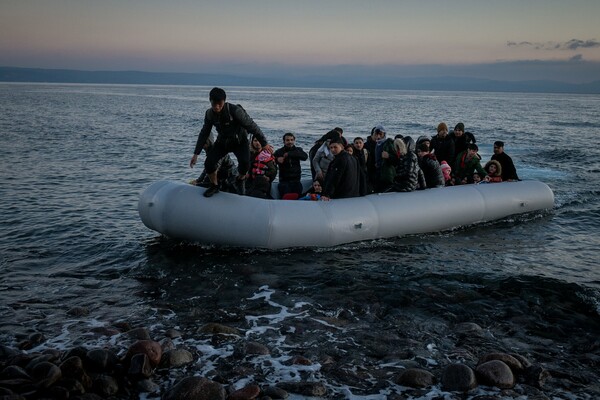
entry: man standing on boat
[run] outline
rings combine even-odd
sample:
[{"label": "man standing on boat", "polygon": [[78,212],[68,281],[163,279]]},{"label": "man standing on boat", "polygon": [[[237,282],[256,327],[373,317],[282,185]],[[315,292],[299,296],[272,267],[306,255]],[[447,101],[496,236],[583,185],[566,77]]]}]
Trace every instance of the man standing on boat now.
[{"label": "man standing on boat", "polygon": [[258,126],[240,105],[234,105],[226,102],[226,94],[223,89],[216,87],[210,91],[209,98],[212,107],[205,112],[204,123],[198,137],[193,156],[190,161],[190,168],[197,164],[197,159],[206,141],[209,138],[213,125],[216,129],[218,134],[212,150],[206,155],[205,168],[211,183],[209,187],[204,193],[204,197],[210,197],[219,191],[217,179],[217,163],[224,155],[233,152],[238,160],[238,179],[243,182],[250,167],[250,151],[248,133],[253,134],[265,149],[272,153],[273,149],[267,142],[266,138]]}]

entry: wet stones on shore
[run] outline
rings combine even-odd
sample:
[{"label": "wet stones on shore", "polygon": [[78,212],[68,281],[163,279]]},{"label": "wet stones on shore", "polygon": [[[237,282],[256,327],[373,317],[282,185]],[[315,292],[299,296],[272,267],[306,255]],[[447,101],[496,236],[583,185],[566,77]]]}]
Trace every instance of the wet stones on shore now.
[{"label": "wet stones on shore", "polygon": [[[531,386],[527,394],[542,390],[549,373],[540,365],[533,364],[523,356],[515,353],[489,352],[476,359],[476,350],[470,346],[452,348],[453,356],[466,361],[440,364],[430,364],[416,341],[389,334],[379,337],[375,332],[360,339],[364,344],[374,349],[371,353],[400,367],[400,371],[346,368],[362,361],[346,357],[342,364],[340,352],[323,350],[322,354],[307,351],[303,354],[293,354],[279,361],[298,370],[292,380],[266,384],[254,363],[257,359],[269,365],[281,354],[274,354],[265,344],[244,338],[238,329],[215,323],[203,325],[197,332],[213,343],[226,344],[234,349],[229,360],[204,377],[194,376],[188,366],[200,362],[197,350],[177,347],[173,339],[181,343],[183,334],[173,329],[166,330],[160,342],[152,340],[149,329],[123,326],[120,349],[74,347],[67,351],[47,350],[29,354],[21,349],[0,346],[0,395],[9,398],[86,399],[114,399],[135,397],[136,393],[148,393],[147,398],[162,398],[166,400],[193,399],[287,399],[288,393],[324,399],[332,393],[324,383],[314,379],[310,372],[315,370],[335,381],[350,382],[373,380],[384,382],[390,378],[404,394],[419,396],[436,385],[447,392],[469,392],[481,385],[511,391],[517,382]],[[458,340],[483,338],[484,330],[475,323],[458,324],[455,333]],[[233,383],[243,381],[249,377],[257,380],[236,388]],[[30,336],[26,340],[30,343],[41,340],[43,335]]]},{"label": "wet stones on shore", "polygon": [[464,364],[451,364],[444,369],[441,381],[443,390],[452,391],[460,391],[465,392],[477,387],[477,382],[474,371],[468,366]]},{"label": "wet stones on shore", "polygon": [[509,389],[515,386],[515,379],[510,367],[502,361],[495,359],[478,365],[475,371],[479,381],[484,385],[493,386],[503,389]]},{"label": "wet stones on shore", "polygon": [[[129,398],[133,393],[150,392],[159,393],[161,387],[152,381],[156,367],[163,358],[163,352],[159,343],[151,340],[137,340],[127,348],[126,355],[120,358],[115,350],[100,348],[88,349],[84,347],[76,347],[64,352],[48,349],[38,353],[34,352],[30,354],[5,346],[0,346],[0,395],[4,398],[26,399],[33,398],[61,399],[78,398]],[[192,353],[184,349],[165,351],[164,365],[168,368],[185,365],[193,361]]]},{"label": "wet stones on shore", "polygon": [[424,370],[416,368],[408,368],[401,373],[398,377],[396,381],[399,385],[411,387],[416,388],[422,388],[429,387],[435,384],[436,380],[435,376],[431,372]]}]

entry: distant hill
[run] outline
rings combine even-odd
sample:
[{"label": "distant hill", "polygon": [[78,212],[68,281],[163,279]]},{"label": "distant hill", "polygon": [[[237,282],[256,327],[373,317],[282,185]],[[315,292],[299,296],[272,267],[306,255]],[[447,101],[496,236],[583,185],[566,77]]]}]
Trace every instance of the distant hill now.
[{"label": "distant hill", "polygon": [[452,76],[429,78],[398,78],[386,76],[371,76],[361,75],[350,78],[346,76],[338,78],[334,76],[270,77],[243,76],[219,74],[187,73],[164,73],[133,71],[87,71],[79,70],[0,67],[0,82],[66,83],[183,85],[285,87],[392,89],[409,90],[513,92],[532,92],[600,94],[600,80],[584,84],[574,84],[547,80],[513,81],[505,81]]}]

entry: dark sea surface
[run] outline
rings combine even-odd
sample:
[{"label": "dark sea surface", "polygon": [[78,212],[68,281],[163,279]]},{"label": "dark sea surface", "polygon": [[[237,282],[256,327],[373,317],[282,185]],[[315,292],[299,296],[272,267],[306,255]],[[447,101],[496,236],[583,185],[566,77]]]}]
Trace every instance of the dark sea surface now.
[{"label": "dark sea surface", "polygon": [[[475,367],[479,357],[493,351],[520,354],[552,374],[537,392],[520,384],[510,393],[483,386],[460,399],[488,394],[498,397],[591,399],[600,397],[600,271],[597,262],[600,244],[600,95],[589,95],[263,88],[226,87],[229,102],[242,104],[277,148],[285,131],[292,131],[306,152],[317,138],[335,126],[343,127],[345,137],[367,136],[373,126],[382,123],[390,135],[432,136],[439,121],[452,127],[461,120],[476,137],[484,161],[490,158],[494,140],[503,140],[521,178],[545,181],[555,192],[555,210],[440,233],[358,243],[335,248],[276,251],[214,248],[171,240],[145,228],[137,214],[138,195],[150,184],[161,179],[188,181],[201,172],[188,166],[208,101],[208,87],[12,84],[0,84],[0,344],[16,347],[32,333],[42,333],[46,341],[27,351],[120,345],[122,336],[102,335],[100,328],[117,326],[146,327],[158,341],[171,327],[183,333],[175,344],[195,350],[195,363],[172,374],[219,377],[236,389],[254,381],[262,385],[286,381],[323,382],[330,398],[375,399],[397,396],[428,399],[453,397],[439,385],[416,392],[394,382],[403,368],[417,365],[440,377],[444,366],[459,361]],[[216,339],[198,329],[213,321],[239,330],[240,338]],[[267,356],[239,358],[239,347],[250,341],[261,343],[271,351]],[[478,324],[482,331],[466,336],[455,329],[465,322]],[[165,376],[160,390],[168,388],[177,376]],[[310,360],[310,365],[292,363],[295,355]],[[77,307],[88,310],[82,315],[67,312]]]}]

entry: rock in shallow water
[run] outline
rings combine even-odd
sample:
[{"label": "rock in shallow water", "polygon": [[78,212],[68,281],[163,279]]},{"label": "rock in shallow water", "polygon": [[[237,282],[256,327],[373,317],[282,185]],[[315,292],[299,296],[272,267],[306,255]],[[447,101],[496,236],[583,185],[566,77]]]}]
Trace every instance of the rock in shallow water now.
[{"label": "rock in shallow water", "polygon": [[165,336],[170,339],[173,339],[182,337],[182,333],[180,331],[173,329],[169,329],[165,332]]},{"label": "rock in shallow water", "polygon": [[32,378],[37,381],[38,387],[43,388],[47,388],[51,386],[56,382],[63,376],[59,367],[49,362],[41,362],[34,367],[32,371]]},{"label": "rock in shallow water", "polygon": [[532,366],[532,364],[528,359],[521,355],[516,353],[510,353],[509,355],[513,356],[513,357],[519,361],[523,368],[524,369],[528,368]]},{"label": "rock in shallow water", "polygon": [[174,350],[176,347],[172,339],[168,338],[164,338],[159,342],[161,346],[163,354],[171,350]]},{"label": "rock in shallow water", "polygon": [[413,368],[409,368],[402,372],[395,382],[401,385],[416,388],[423,388],[431,386],[435,383],[435,378],[433,374],[426,370]]},{"label": "rock in shallow water", "polygon": [[109,372],[113,370],[118,361],[117,355],[113,352],[108,350],[102,349],[93,349],[88,351],[86,355],[85,362],[86,367],[92,372]]},{"label": "rock in shallow water", "polygon": [[264,389],[264,394],[269,397],[273,399],[286,399],[290,396],[289,395],[284,389],[274,386],[269,386],[268,388]]},{"label": "rock in shallow water", "polygon": [[259,396],[261,391],[258,385],[253,384],[245,387],[241,389],[235,391],[229,394],[226,400],[251,400],[255,399]]},{"label": "rock in shallow water", "polygon": [[106,397],[114,395],[119,391],[119,387],[117,381],[113,377],[106,375],[98,375],[93,381],[92,390],[96,393],[102,396]]},{"label": "rock in shallow water", "polygon": [[269,349],[267,347],[262,344],[255,342],[247,342],[244,348],[244,354],[249,355],[269,355],[270,353]]},{"label": "rock in shallow water", "polygon": [[3,369],[0,373],[0,380],[21,379],[28,380],[32,380],[31,376],[27,372],[24,368],[14,365],[10,365]]},{"label": "rock in shallow water", "polygon": [[130,347],[127,353],[126,359],[130,359],[134,354],[146,354],[152,366],[155,367],[159,364],[162,356],[162,349],[161,345],[157,342],[150,340],[139,340]]},{"label": "rock in shallow water", "polygon": [[163,396],[163,400],[225,400],[226,396],[225,390],[221,384],[202,377],[186,377],[180,381],[174,386]]},{"label": "rock in shallow water", "polygon": [[133,338],[131,339],[144,340],[151,340],[151,336],[149,330],[146,328],[135,328],[126,332],[127,336]]},{"label": "rock in shallow water", "polygon": [[81,358],[77,356],[73,356],[68,358],[59,366],[61,370],[63,378],[68,379],[73,379],[81,382],[83,386],[87,387],[91,387],[91,380],[87,374],[84,368],[83,362]]},{"label": "rock in shallow water", "polygon": [[483,385],[494,386],[503,389],[508,389],[514,387],[515,383],[515,378],[509,366],[500,360],[491,360],[477,366],[476,373],[478,379]]},{"label": "rock in shallow water", "polygon": [[460,336],[464,336],[481,337],[484,333],[482,327],[475,323],[469,322],[463,322],[465,323],[460,323],[454,326],[454,332]]},{"label": "rock in shallow water", "polygon": [[[66,389],[70,394],[70,396],[75,396],[84,394],[86,391],[86,387],[79,381],[75,379],[71,378],[68,378],[61,380],[60,385]],[[90,378],[89,381],[89,388],[91,388],[92,383]]]},{"label": "rock in shallow water", "polygon": [[160,366],[164,368],[176,368],[191,363],[194,359],[192,353],[184,349],[175,349],[166,352],[162,355]]},{"label": "rock in shallow water", "polygon": [[537,365],[533,365],[527,368],[526,368],[523,375],[523,379],[525,383],[536,388],[543,388],[546,381],[551,375],[546,369],[541,366]]},{"label": "rock in shallow water", "polygon": [[131,357],[129,368],[127,373],[132,379],[136,380],[140,380],[149,378],[152,374],[152,367],[148,358],[145,354],[136,354]]},{"label": "rock in shallow water", "polygon": [[442,377],[442,389],[449,391],[469,391],[477,386],[477,382],[475,374],[471,368],[464,364],[451,364],[444,369]]},{"label": "rock in shallow water", "polygon": [[140,392],[145,393],[154,393],[159,391],[161,387],[150,379],[144,379],[142,380],[141,380],[136,383],[136,387]]},{"label": "rock in shallow water", "polygon": [[0,345],[0,361],[5,361],[20,354],[21,353],[10,347],[4,345]]},{"label": "rock in shallow water", "polygon": [[478,364],[482,364],[492,360],[497,360],[501,361],[507,365],[512,370],[513,374],[517,374],[523,371],[524,368],[521,362],[511,355],[504,353],[489,353],[480,358]]}]

